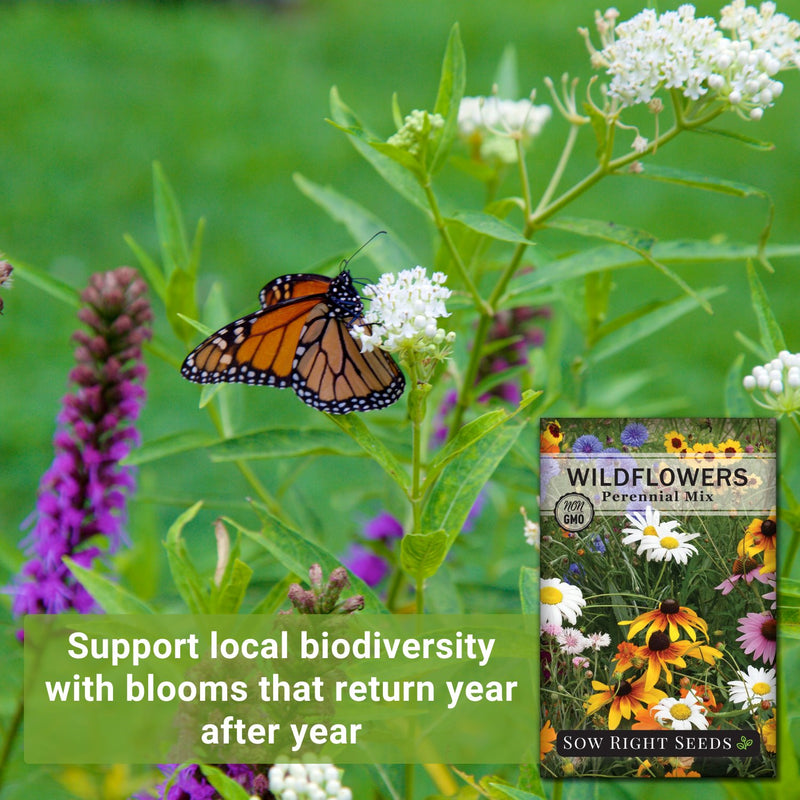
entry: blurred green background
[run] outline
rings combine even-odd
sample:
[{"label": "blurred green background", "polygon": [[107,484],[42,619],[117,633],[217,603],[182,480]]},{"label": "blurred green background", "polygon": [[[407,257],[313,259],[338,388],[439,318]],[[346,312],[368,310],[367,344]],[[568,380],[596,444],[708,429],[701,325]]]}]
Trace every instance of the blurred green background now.
[{"label": "blurred green background", "polygon": [[[332,84],[374,131],[392,134],[391,95],[397,91],[402,109],[433,107],[447,31],[459,20],[468,64],[467,94],[488,94],[502,49],[511,42],[517,48],[521,94],[536,87],[540,103],[548,100],[542,77],[567,72],[586,80],[591,73],[578,25],[592,28],[593,2],[410,0],[298,0],[275,7],[253,4],[3,3],[0,17],[0,249],[81,289],[92,272],[136,261],[122,237],[128,233],[155,255],[158,246],[152,215],[152,161],[162,162],[190,224],[207,217],[202,289],[220,280],[233,314],[255,309],[260,286],[279,274],[312,269],[316,263],[356,249],[349,237],[294,187],[293,172],[336,187],[385,218],[412,247],[420,264],[431,264],[435,237],[423,217],[394,194],[325,119]],[[0,584],[5,584],[21,562],[16,549],[20,524],[34,507],[38,480],[51,461],[54,420],[72,363],[74,311],[21,279],[4,296],[0,341]],[[733,336],[737,329],[757,338],[743,264],[700,264],[678,270],[695,289],[724,283],[729,291],[714,303],[714,317],[697,310],[666,331],[603,363],[587,386],[591,413],[623,414],[659,408],[662,415],[703,416],[724,414],[722,381],[742,347]],[[686,134],[656,155],[656,162],[755,184],[769,193],[777,206],[772,242],[800,242],[800,133],[800,75],[787,73],[784,94],[757,125],[729,116],[720,125],[775,144],[771,152],[746,149],[734,141]],[[624,177],[606,180],[568,211],[647,230],[660,239],[712,237],[755,243],[766,218],[766,204],[653,183],[640,195]],[[146,466],[140,472],[141,496],[131,515],[137,551],[121,560],[128,580],[146,597],[160,592],[161,575],[152,566],[167,522],[202,494],[217,500],[205,520],[251,493],[233,468],[186,456]],[[324,458],[322,467],[305,464],[306,480],[291,502],[306,502],[308,521],[325,517],[338,553],[366,518],[386,504],[380,473],[359,466],[337,473]],[[161,362],[150,358],[149,399],[141,424],[145,441],[185,428],[212,428],[197,408],[198,390]],[[308,423],[308,411],[291,393],[235,387],[241,429]],[[798,258],[775,260],[776,274],[760,273],[792,350],[798,350]],[[656,272],[643,268],[618,272],[611,304],[618,314],[647,301],[675,297],[677,289]],[[567,126],[555,116],[537,142],[529,164],[535,186],[546,183],[560,151]],[[481,189],[448,167],[440,179],[453,200],[476,209],[481,205]],[[593,167],[594,140],[584,131],[566,177],[576,179]],[[635,373],[644,376],[643,388],[620,404],[614,388]],[[509,557],[493,580],[511,596],[518,564]],[[269,486],[278,493],[289,468],[278,466],[265,472]],[[544,244],[560,251],[585,245],[572,239],[543,237]],[[373,499],[355,501],[354,487],[374,486]],[[779,10],[800,18],[800,2],[779,2]],[[621,2],[622,19],[641,9],[635,2]],[[363,278],[377,277],[367,260],[358,262]],[[720,5],[701,2],[697,11],[716,15]],[[487,545],[473,538],[466,551],[480,554]]]}]

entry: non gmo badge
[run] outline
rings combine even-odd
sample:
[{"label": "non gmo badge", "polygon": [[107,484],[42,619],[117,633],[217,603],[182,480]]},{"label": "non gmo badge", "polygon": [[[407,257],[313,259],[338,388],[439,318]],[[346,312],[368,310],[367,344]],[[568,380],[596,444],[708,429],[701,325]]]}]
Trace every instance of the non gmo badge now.
[{"label": "non gmo badge", "polygon": [[582,494],[574,492],[570,492],[561,496],[554,507],[554,517],[561,528],[570,532],[576,533],[583,530],[590,525],[594,516],[594,508],[589,498]]}]

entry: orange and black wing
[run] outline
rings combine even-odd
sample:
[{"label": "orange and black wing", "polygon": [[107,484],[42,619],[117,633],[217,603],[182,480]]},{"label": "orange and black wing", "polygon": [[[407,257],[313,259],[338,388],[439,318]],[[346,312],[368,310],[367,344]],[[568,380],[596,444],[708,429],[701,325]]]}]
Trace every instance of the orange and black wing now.
[{"label": "orange and black wing", "polygon": [[231,382],[280,387],[293,386],[293,366],[300,337],[306,325],[309,312],[324,299],[324,293],[284,301],[264,308],[229,324],[205,340],[187,356],[181,368],[182,375],[189,380],[201,384]]},{"label": "orange and black wing", "polygon": [[292,387],[302,401],[315,408],[334,414],[374,410],[389,406],[402,395],[406,383],[403,375],[390,355],[381,350],[362,353],[346,322],[332,314],[327,302],[320,302],[311,309],[299,339],[292,374]]},{"label": "orange and black wing", "polygon": [[298,298],[314,295],[325,295],[329,289],[332,278],[315,274],[296,273],[284,275],[274,279],[265,285],[258,296],[263,309]]}]

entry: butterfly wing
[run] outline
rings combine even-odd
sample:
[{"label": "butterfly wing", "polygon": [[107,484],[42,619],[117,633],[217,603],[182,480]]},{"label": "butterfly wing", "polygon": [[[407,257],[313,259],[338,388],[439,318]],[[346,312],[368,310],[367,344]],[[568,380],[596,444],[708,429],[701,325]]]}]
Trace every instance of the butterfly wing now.
[{"label": "butterfly wing", "polygon": [[265,285],[260,294],[261,309],[222,328],[199,345],[185,359],[180,372],[185,378],[198,383],[236,382],[285,388],[291,386],[304,403],[333,415],[388,407],[401,396],[405,386],[405,379],[391,356],[379,349],[362,354],[349,329],[353,318],[360,316],[363,306],[347,271],[343,270],[336,278],[299,273],[279,277]]},{"label": "butterfly wing", "polygon": [[289,300],[263,308],[222,328],[199,345],[187,356],[181,368],[182,375],[189,380],[203,384],[225,382],[235,382],[284,388],[292,385],[292,370],[298,343],[310,312],[325,296],[318,294]]},{"label": "butterfly wing", "polygon": [[266,309],[272,306],[302,297],[313,295],[325,295],[333,279],[325,276],[314,274],[297,273],[281,276],[272,280],[264,286],[259,295],[261,306]]},{"label": "butterfly wing", "polygon": [[346,321],[333,314],[328,303],[323,301],[312,307],[300,336],[292,372],[292,387],[302,401],[317,409],[335,414],[374,410],[389,406],[402,395],[406,381],[391,356],[380,349],[362,354],[350,332]]}]

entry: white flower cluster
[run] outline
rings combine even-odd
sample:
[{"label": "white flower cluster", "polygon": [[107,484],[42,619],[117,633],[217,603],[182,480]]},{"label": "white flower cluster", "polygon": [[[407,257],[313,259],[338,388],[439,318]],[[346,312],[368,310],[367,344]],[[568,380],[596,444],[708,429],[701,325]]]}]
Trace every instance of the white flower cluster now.
[{"label": "white flower cluster", "polygon": [[[651,9],[644,10],[626,22],[616,24],[618,13],[614,8],[595,19],[604,49],[592,53],[593,66],[605,68],[611,77],[608,93],[624,106],[650,102],[660,89],[676,89],[689,99],[722,100],[743,117],[757,120],[782,92],[784,85],[773,77],[780,71],[800,67],[800,24],[775,11],[775,3],[762,3],[759,10],[745,5],[744,0],[736,0],[721,10],[720,27],[712,17],[696,17],[694,6],[687,4],[659,15]],[[723,31],[730,31],[730,39]]]},{"label": "white flower cluster", "polygon": [[404,118],[403,124],[398,131],[388,139],[387,143],[403,149],[415,156],[420,156],[422,143],[434,133],[444,127],[444,119],[441,115],[421,110],[415,109]]},{"label": "white flower cluster", "polygon": [[268,773],[270,792],[280,800],[352,800],[352,790],[341,784],[342,771],[330,764],[282,764],[273,764]]},{"label": "white flower cluster", "polygon": [[371,300],[370,308],[363,316],[364,325],[353,324],[350,332],[360,343],[362,352],[370,351],[377,347],[386,351],[427,354],[437,352],[442,345],[454,341],[455,333],[448,333],[438,326],[438,318],[449,316],[444,302],[452,294],[444,285],[447,275],[437,271],[429,279],[425,268],[418,266],[410,270],[404,270],[397,274],[384,273],[377,284],[366,285],[363,292],[364,296]]},{"label": "white flower cluster", "polygon": [[763,401],[755,400],[759,405],[779,413],[792,413],[800,410],[800,353],[793,354],[786,350],[782,350],[777,357],[765,364],[754,367],[751,373],[743,379],[743,386],[749,393],[758,389],[762,391]]},{"label": "white flower cluster", "polygon": [[488,97],[464,97],[459,105],[458,120],[459,133],[463,139],[479,147],[481,156],[485,161],[495,158],[507,163],[513,163],[517,157],[516,149],[513,139],[520,138],[525,144],[538,135],[553,113],[549,105],[534,105],[529,98],[516,101],[503,99],[493,95]]}]

